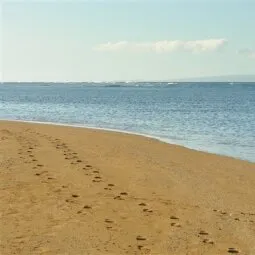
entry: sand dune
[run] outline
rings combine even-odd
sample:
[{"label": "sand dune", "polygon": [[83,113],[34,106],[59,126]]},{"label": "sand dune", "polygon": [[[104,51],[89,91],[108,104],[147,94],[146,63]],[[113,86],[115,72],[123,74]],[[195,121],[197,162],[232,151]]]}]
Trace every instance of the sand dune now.
[{"label": "sand dune", "polygon": [[140,136],[77,128],[8,122],[0,121],[0,127],[1,223],[1,254],[72,254],[76,255],[87,254],[161,254],[182,255],[255,254],[255,164],[226,157],[194,151],[178,146],[165,144],[158,141]]}]

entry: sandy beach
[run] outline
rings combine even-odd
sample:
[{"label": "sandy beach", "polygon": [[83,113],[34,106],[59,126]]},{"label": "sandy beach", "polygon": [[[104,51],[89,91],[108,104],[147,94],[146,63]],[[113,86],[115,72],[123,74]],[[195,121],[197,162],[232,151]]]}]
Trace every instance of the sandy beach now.
[{"label": "sandy beach", "polygon": [[0,125],[1,225],[1,234],[0,253],[4,255],[17,254],[72,254],[76,255],[89,254],[93,255],[100,254],[157,254],[186,255],[255,254],[255,164],[227,157],[200,152],[173,145],[166,144],[156,140],[140,136],[81,128],[1,121]]}]

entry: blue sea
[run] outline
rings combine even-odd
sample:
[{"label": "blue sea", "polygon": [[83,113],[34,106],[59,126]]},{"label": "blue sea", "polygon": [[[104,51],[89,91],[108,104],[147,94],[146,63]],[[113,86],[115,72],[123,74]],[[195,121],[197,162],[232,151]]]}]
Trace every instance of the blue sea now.
[{"label": "blue sea", "polygon": [[114,83],[0,83],[0,119],[29,121],[66,124],[71,125],[115,130],[140,134],[157,138],[168,143],[182,145],[189,148],[233,157],[255,162],[255,83],[193,83],[141,82],[119,83]]}]

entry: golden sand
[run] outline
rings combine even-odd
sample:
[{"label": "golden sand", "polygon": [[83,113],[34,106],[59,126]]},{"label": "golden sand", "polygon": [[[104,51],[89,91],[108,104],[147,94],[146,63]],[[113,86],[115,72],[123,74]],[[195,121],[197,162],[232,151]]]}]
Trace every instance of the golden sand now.
[{"label": "golden sand", "polygon": [[1,221],[0,229],[1,233],[0,254],[6,255],[13,254],[71,254],[78,255],[89,254],[93,255],[102,254],[157,254],[186,255],[255,254],[255,164],[226,157],[195,151],[178,146],[165,144],[156,140],[134,135],[78,128],[0,121],[0,129]]}]

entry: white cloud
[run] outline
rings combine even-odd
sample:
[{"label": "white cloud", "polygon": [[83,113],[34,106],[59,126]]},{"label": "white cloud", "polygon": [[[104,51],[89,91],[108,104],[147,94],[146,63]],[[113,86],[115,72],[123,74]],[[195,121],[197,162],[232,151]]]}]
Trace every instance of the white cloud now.
[{"label": "white cloud", "polygon": [[247,48],[245,49],[239,50],[238,52],[239,54],[247,56],[247,57],[255,59],[255,50]]},{"label": "white cloud", "polygon": [[205,40],[199,40],[187,41],[175,40],[171,41],[163,40],[165,41],[145,42],[135,42],[121,41],[113,43],[111,42],[106,43],[97,45],[93,50],[102,51],[108,51],[112,52],[121,51],[149,51],[158,53],[179,51],[200,52],[215,51],[223,47],[227,43],[227,39],[207,39]]}]

